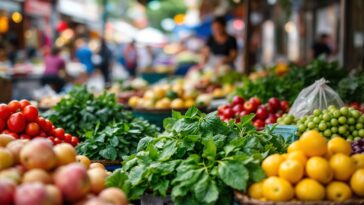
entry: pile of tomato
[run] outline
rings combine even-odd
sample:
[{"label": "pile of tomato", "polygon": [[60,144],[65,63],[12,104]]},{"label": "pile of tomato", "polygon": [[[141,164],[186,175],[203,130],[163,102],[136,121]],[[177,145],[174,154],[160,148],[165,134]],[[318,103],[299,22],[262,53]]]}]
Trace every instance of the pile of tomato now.
[{"label": "pile of tomato", "polygon": [[64,142],[71,144],[75,147],[78,143],[78,138],[67,133],[66,134],[63,128],[56,128],[51,121],[40,116],[38,110],[35,106],[31,105],[29,101],[25,100],[14,100],[6,104],[0,104],[0,133],[12,135],[15,139],[31,139],[39,137],[43,138],[47,138],[51,140],[54,144],[58,144]]}]

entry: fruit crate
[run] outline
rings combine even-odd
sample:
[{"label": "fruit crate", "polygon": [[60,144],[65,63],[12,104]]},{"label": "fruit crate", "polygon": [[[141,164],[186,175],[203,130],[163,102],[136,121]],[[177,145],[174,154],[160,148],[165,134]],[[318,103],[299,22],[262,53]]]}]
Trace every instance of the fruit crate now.
[{"label": "fruit crate", "polygon": [[269,129],[270,128],[274,127],[273,134],[281,135],[281,136],[287,140],[289,139],[291,143],[299,139],[298,138],[296,135],[296,134],[298,130],[297,126],[293,125],[268,125]]},{"label": "fruit crate", "polygon": [[240,203],[242,205],[364,205],[364,199],[351,199],[344,202],[323,201],[297,201],[281,202],[263,201],[250,198],[242,193],[236,191],[235,193],[235,197],[236,201]]},{"label": "fruit crate", "polygon": [[113,171],[117,169],[121,168],[121,161],[115,160],[92,160],[92,163],[100,163],[104,165],[106,170],[109,171]]}]

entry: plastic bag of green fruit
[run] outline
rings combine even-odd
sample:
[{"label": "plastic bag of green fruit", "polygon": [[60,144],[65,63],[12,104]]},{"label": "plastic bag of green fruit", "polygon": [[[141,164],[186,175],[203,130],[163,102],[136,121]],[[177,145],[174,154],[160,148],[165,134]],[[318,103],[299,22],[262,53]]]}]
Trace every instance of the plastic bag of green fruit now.
[{"label": "plastic bag of green fruit", "polygon": [[312,114],[315,109],[319,109],[322,110],[327,108],[331,105],[338,107],[345,106],[339,95],[331,88],[326,84],[329,82],[322,78],[311,85],[303,89],[299,94],[297,98],[290,109],[289,114],[297,118],[300,118],[306,115]]}]

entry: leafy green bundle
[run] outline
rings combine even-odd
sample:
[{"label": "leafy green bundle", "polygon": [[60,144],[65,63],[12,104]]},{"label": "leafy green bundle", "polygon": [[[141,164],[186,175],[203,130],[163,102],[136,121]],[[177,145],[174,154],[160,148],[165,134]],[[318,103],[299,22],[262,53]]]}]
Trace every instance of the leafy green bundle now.
[{"label": "leafy green bundle", "polygon": [[338,89],[337,89],[340,96],[345,102],[360,102],[360,103],[364,102],[364,94],[363,96],[364,90],[364,73],[360,73],[354,76],[349,76],[341,80],[338,85]]},{"label": "leafy green bundle", "polygon": [[79,136],[80,143],[76,148],[79,154],[87,155],[90,159],[97,160],[103,159],[110,160],[120,160],[124,156],[135,153],[138,141],[145,136],[154,137],[158,130],[156,126],[150,124],[146,121],[137,118],[133,118],[131,112],[124,110],[123,106],[117,103],[115,96],[106,92],[97,97],[87,91],[86,87],[76,87],[53,108],[44,115],[53,122],[56,126],[63,127],[66,132]]},{"label": "leafy green bundle", "polygon": [[260,166],[261,161],[270,154],[285,151],[286,143],[282,137],[273,135],[270,130],[258,132],[251,123],[253,115],[243,117],[241,124],[230,123],[226,124],[220,120],[215,112],[206,115],[193,107],[184,115],[174,111],[172,118],[165,119],[164,124],[165,132],[154,138],[146,137],[141,140],[138,145],[138,152],[130,156],[125,160],[121,169],[117,170],[107,179],[107,185],[120,188],[125,191],[131,200],[138,199],[145,193],[152,193],[158,196],[170,195],[175,205],[189,204],[194,205],[209,204],[230,205],[233,195],[233,189],[245,191],[249,183],[259,181],[266,176]]}]

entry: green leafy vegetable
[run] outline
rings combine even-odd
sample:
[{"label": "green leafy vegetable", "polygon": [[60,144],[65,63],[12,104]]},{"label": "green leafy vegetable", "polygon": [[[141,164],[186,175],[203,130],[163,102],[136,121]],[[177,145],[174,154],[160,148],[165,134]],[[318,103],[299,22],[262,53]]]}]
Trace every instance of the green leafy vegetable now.
[{"label": "green leafy vegetable", "polygon": [[253,116],[242,117],[242,123],[236,124],[232,122],[227,124],[219,120],[216,112],[205,114],[194,107],[187,111],[185,115],[175,112],[172,118],[168,118],[164,122],[165,131],[154,138],[148,137],[142,139],[138,146],[138,152],[130,156],[124,161],[121,169],[115,171],[107,180],[107,185],[122,188],[131,200],[138,199],[146,192],[161,196],[170,195],[175,205],[192,204],[216,204],[223,205],[231,204],[233,194],[232,189],[245,191],[249,183],[258,181],[265,177],[264,172],[260,166],[261,161],[268,155],[276,152],[283,153],[286,149],[286,144],[283,138],[272,134],[272,130],[256,131],[251,122]]}]

